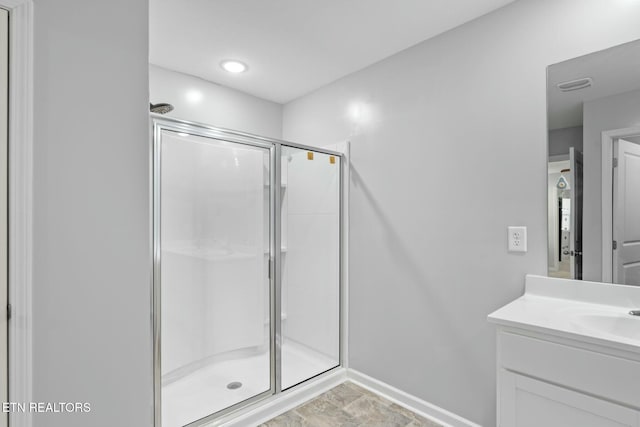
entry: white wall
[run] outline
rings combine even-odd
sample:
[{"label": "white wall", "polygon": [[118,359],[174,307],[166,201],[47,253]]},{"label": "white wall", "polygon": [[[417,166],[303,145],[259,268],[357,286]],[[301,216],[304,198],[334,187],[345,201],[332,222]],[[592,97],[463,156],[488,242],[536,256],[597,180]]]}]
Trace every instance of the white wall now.
[{"label": "white wall", "polygon": [[584,189],[583,222],[583,280],[599,281],[602,279],[602,216],[601,212],[602,200],[602,131],[631,127],[640,125],[640,90],[620,94],[598,99],[584,104],[583,111],[584,141]]},{"label": "white wall", "polygon": [[[485,322],[487,314],[523,293],[524,273],[546,274],[547,161],[546,96],[545,66],[640,37],[640,2],[587,0],[523,0],[409,49],[285,105],[283,135],[288,140],[321,145],[347,139],[352,141],[350,289],[350,366],[383,381],[486,426],[495,425],[495,330]],[[508,254],[506,248],[507,225],[528,225],[528,254]]]},{"label": "white wall", "polygon": [[176,108],[166,116],[245,132],[278,139],[282,138],[282,105],[249,95],[245,93],[185,74],[166,69],[153,65],[149,65],[150,99],[152,103],[166,102],[171,104]]},{"label": "white wall", "polygon": [[148,48],[148,1],[115,0],[107,2],[76,0],[35,0],[34,79],[34,199],[33,380],[34,400],[38,402],[90,402],[92,411],[87,414],[35,414],[34,427],[152,426],[152,357],[150,299],[151,269],[149,199]]}]

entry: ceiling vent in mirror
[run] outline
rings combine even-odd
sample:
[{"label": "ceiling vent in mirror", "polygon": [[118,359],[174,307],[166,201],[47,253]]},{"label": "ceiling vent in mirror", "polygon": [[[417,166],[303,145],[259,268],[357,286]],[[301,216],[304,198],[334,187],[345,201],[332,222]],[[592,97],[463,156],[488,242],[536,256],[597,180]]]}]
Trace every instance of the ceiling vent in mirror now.
[{"label": "ceiling vent in mirror", "polygon": [[558,83],[557,86],[562,92],[566,92],[578,90],[586,88],[592,86],[592,78],[588,77],[584,77],[586,78],[582,78],[574,80]]}]

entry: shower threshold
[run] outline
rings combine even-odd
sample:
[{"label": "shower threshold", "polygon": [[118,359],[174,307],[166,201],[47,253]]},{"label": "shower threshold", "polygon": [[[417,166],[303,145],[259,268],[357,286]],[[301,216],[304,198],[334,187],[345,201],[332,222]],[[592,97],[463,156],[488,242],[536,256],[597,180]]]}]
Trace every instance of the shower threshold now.
[{"label": "shower threshold", "polygon": [[[265,367],[269,367],[269,353],[265,352],[261,354],[214,362],[200,368],[177,380],[162,386],[162,427],[181,427],[270,390],[270,376],[265,374]],[[283,372],[283,388],[295,385],[332,368],[336,363],[326,356],[307,347],[288,340],[282,347],[282,355],[287,367]],[[233,383],[241,383],[241,387],[227,387]]]}]

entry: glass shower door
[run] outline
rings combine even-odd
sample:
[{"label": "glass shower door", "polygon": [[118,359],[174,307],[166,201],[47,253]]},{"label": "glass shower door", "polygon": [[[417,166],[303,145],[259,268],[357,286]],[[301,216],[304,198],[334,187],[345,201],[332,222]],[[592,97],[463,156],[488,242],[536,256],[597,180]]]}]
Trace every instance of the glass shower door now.
[{"label": "glass shower door", "polygon": [[281,389],[286,389],[340,365],[340,275],[341,203],[341,157],[289,146],[282,146],[280,167],[281,171],[281,305]]},{"label": "glass shower door", "polygon": [[186,129],[178,130],[161,129],[155,139],[156,172],[156,245],[156,290],[160,297],[161,421],[163,427],[183,426],[261,395],[273,392],[272,376],[271,311],[269,268],[271,253],[271,146],[265,145],[224,141]]}]

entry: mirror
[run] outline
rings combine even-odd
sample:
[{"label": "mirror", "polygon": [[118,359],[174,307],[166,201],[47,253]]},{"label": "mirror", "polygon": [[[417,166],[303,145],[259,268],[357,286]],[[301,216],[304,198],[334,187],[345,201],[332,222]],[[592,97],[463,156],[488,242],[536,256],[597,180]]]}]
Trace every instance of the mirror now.
[{"label": "mirror", "polygon": [[640,285],[640,40],[639,40],[549,66],[547,74],[548,148],[548,276],[633,285]]}]

